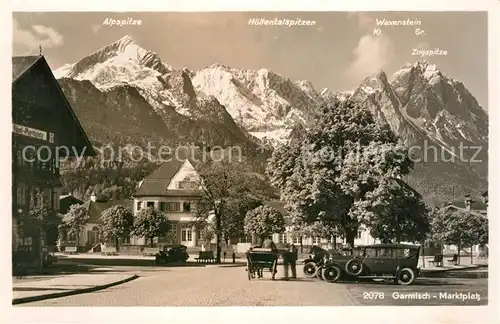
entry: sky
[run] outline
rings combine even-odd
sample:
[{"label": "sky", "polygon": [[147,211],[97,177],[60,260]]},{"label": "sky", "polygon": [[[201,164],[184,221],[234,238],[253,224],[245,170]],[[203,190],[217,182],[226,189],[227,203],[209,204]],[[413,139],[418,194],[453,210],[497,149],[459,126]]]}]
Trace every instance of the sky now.
[{"label": "sky", "polygon": [[[128,34],[142,47],[159,54],[163,62],[175,68],[187,67],[194,71],[217,62],[234,68],[249,69],[267,68],[293,80],[309,80],[317,90],[326,87],[334,91],[353,90],[370,74],[383,70],[390,76],[406,63],[424,59],[436,65],[446,75],[463,82],[483,107],[488,108],[488,74],[487,13],[483,12],[214,12],[169,13],[151,12],[120,12],[104,13],[94,12],[13,13],[13,55],[38,55],[40,46],[51,67],[55,69],[67,63],[73,63],[102,47]],[[252,26],[247,23],[252,18],[304,20],[316,22],[313,26]],[[396,20],[421,20],[420,26],[376,26],[377,19]],[[106,18],[121,20],[129,18],[142,21],[142,25],[114,26],[102,25]],[[412,55],[414,48],[447,50],[447,55],[421,57]],[[380,28],[383,35],[374,35],[374,28]],[[424,35],[416,35],[415,28],[425,31]]]}]

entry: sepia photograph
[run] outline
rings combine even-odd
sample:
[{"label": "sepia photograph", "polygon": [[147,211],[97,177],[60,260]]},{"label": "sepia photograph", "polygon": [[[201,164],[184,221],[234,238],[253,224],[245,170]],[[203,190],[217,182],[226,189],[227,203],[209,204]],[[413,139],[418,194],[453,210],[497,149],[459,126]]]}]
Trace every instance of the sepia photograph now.
[{"label": "sepia photograph", "polygon": [[316,11],[148,12],[62,12],[12,12],[12,220],[12,306],[17,307],[236,306],[484,306],[489,304],[488,277],[489,250],[488,175],[489,116],[488,11]]}]

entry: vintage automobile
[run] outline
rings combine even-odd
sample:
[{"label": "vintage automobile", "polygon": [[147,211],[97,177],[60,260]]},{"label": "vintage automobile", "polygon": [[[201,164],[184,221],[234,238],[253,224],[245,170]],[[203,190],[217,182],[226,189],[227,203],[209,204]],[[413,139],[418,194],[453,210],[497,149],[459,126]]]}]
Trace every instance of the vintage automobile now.
[{"label": "vintage automobile", "polygon": [[316,246],[312,246],[309,253],[309,257],[303,261],[304,264],[303,268],[303,272],[305,276],[311,278],[316,276],[322,280],[321,274],[321,270],[326,258],[330,252],[320,247]]},{"label": "vintage automobile", "polygon": [[155,257],[155,264],[165,263],[164,264],[176,262],[186,262],[189,257],[187,251],[187,247],[183,245],[168,245],[163,247],[163,248]]},{"label": "vintage automobile", "polygon": [[353,250],[352,253],[346,253],[343,255],[332,255],[323,267],[322,274],[324,280],[331,283],[343,280],[373,279],[390,280],[400,285],[411,285],[421,272],[417,266],[420,250],[420,245],[402,244],[376,244],[365,246],[357,251]]}]

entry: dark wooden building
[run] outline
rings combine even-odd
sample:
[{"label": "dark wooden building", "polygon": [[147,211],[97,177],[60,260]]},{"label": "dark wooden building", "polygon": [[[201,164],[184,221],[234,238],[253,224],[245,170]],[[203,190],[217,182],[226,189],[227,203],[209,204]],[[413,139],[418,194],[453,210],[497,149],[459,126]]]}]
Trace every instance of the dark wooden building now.
[{"label": "dark wooden building", "polygon": [[27,238],[23,230],[24,226],[20,226],[28,213],[36,206],[46,205],[53,214],[58,209],[60,188],[59,160],[66,157],[71,158],[97,155],[46,61],[43,56],[12,57],[12,121],[13,125],[12,136],[12,206],[13,236],[12,245],[13,251],[20,250],[31,250],[36,255],[40,255],[44,244],[42,229],[39,236],[31,235]]}]

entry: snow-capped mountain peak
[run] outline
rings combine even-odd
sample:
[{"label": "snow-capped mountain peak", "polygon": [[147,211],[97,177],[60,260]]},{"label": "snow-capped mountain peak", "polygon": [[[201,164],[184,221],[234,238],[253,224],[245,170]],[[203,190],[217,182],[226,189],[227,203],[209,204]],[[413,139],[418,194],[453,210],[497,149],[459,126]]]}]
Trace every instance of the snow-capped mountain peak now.
[{"label": "snow-capped mountain peak", "polygon": [[57,78],[67,77],[80,80],[89,80],[97,86],[101,88],[114,86],[114,85],[126,83],[133,80],[142,79],[148,76],[157,76],[168,72],[172,70],[168,65],[164,64],[156,53],[146,50],[137,44],[131,36],[126,35],[118,40],[101,48],[93,53],[83,58],[74,64],[66,65],[53,72]]}]

